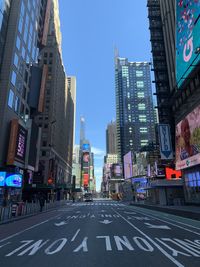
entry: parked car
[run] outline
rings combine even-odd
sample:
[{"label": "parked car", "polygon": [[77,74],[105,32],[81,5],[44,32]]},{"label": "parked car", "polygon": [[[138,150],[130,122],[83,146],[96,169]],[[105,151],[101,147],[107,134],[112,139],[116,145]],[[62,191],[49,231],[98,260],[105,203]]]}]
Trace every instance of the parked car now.
[{"label": "parked car", "polygon": [[93,201],[93,198],[92,193],[85,193],[84,196],[84,201],[89,202],[89,201]]}]

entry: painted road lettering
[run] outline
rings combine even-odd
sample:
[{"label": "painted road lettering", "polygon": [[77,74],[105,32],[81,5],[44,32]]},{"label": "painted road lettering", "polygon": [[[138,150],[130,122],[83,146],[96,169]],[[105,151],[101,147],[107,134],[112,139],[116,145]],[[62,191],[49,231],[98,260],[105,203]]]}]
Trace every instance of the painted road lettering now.
[{"label": "painted road lettering", "polygon": [[[39,251],[43,251],[46,256],[56,254],[64,250],[69,250],[74,253],[85,253],[89,252],[89,248],[94,242],[94,238],[101,244],[105,244],[105,250],[109,252],[113,251],[113,247],[119,251],[127,251],[134,252],[140,250],[147,253],[151,253],[157,250],[157,245],[159,244],[165,252],[172,256],[177,257],[181,256],[190,257],[200,257],[200,240],[194,240],[194,241],[186,239],[183,240],[175,238],[155,238],[154,241],[156,244],[141,236],[136,236],[129,238],[126,236],[120,236],[116,235],[112,236],[104,235],[99,235],[93,238],[84,237],[78,242],[73,242],[80,231],[80,229],[78,229],[73,237],[70,241],[65,237],[55,240],[49,240],[51,239],[43,240],[24,240],[20,242],[20,246],[5,255],[5,257],[18,256],[32,256],[36,255]],[[12,245],[11,241],[8,245]]]}]

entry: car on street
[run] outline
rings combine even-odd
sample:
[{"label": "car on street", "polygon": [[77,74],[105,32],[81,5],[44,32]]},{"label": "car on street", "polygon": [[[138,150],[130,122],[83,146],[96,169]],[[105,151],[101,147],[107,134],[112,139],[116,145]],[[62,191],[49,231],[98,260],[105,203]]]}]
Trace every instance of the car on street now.
[{"label": "car on street", "polygon": [[85,193],[84,196],[84,201],[86,202],[93,201],[93,198],[92,193]]}]

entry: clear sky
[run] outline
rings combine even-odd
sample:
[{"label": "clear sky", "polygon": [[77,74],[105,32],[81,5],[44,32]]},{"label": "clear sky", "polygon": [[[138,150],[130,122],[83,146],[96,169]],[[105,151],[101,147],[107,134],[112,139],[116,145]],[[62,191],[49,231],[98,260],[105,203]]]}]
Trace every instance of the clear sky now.
[{"label": "clear sky", "polygon": [[131,61],[150,61],[151,55],[149,26],[147,15],[147,0],[59,0],[62,38],[62,43],[63,59],[67,75],[71,75],[76,76],[77,82],[76,122],[76,143],[79,144],[80,115],[84,115],[86,123],[86,138],[89,139],[95,153],[95,174],[97,178],[97,189],[100,188],[102,174],[103,158],[106,146],[105,131],[108,123],[115,118],[115,94],[114,71],[114,48],[117,47],[120,57],[126,57]]}]

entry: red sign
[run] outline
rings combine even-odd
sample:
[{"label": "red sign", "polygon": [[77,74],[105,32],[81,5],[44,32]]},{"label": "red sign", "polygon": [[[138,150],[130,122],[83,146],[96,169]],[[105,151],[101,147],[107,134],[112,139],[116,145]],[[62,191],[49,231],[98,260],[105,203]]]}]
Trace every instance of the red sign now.
[{"label": "red sign", "polygon": [[48,179],[48,184],[53,184],[53,180],[50,176]]},{"label": "red sign", "polygon": [[171,180],[171,179],[175,179],[182,178],[182,176],[181,171],[175,170],[171,168],[167,167],[165,169],[166,175],[166,179]]},{"label": "red sign", "polygon": [[89,174],[84,174],[83,177],[83,184],[84,186],[88,186],[89,180]]}]

